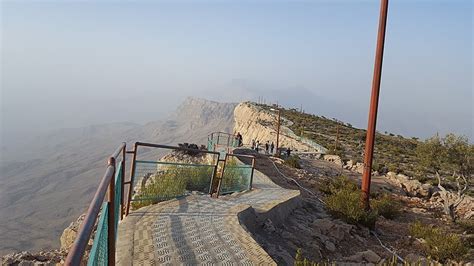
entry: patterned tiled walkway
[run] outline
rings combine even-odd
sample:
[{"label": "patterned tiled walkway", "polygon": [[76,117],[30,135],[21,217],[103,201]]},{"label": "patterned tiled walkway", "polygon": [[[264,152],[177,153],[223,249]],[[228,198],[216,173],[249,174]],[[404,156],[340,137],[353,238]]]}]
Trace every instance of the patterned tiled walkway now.
[{"label": "patterned tiled walkway", "polygon": [[195,195],[142,208],[133,212],[121,222],[118,232],[117,255],[117,265],[276,265],[271,257],[255,242],[250,233],[241,226],[236,215],[252,206],[257,212],[264,213],[277,205],[290,199],[299,196],[299,191],[287,190],[278,186],[262,173],[255,171],[253,190],[236,196],[229,196],[213,199],[206,195]]}]

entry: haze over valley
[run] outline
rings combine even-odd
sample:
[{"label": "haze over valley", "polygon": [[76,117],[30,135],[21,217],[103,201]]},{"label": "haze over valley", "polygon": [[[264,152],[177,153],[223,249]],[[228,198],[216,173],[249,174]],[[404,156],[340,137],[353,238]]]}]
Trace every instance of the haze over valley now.
[{"label": "haze over valley", "polygon": [[137,141],[175,145],[182,142],[205,143],[210,132],[223,130],[232,132],[234,103],[220,103],[194,98],[187,98],[170,117],[161,121],[150,122],[143,125],[131,123],[117,123],[98,125],[81,128],[57,130],[52,133],[38,137],[32,142],[20,149],[12,151],[10,161],[2,162],[0,170],[0,219],[2,239],[0,249],[1,254],[21,250],[32,250],[56,248],[59,246],[59,237],[65,227],[85,211],[103,174],[107,158],[121,142],[125,141],[130,145]]}]

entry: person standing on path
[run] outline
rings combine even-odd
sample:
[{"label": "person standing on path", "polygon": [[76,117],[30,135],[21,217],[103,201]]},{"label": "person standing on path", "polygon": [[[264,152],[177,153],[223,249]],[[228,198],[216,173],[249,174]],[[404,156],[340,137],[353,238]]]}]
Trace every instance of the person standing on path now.
[{"label": "person standing on path", "polygon": [[275,147],[273,140],[270,146],[270,154],[273,154],[274,150],[274,145]]},{"label": "person standing on path", "polygon": [[256,142],[255,144],[255,139],[252,139],[251,149],[254,150],[255,148]]},{"label": "person standing on path", "polygon": [[260,142],[257,140],[256,144],[255,149],[257,153],[259,152],[259,148]]},{"label": "person standing on path", "polygon": [[269,152],[269,144],[268,140],[265,144],[265,154],[268,154]]},{"label": "person standing on path", "polygon": [[243,139],[241,134],[239,133],[241,132],[238,132],[236,138],[238,143],[238,147],[241,147],[243,143]]}]

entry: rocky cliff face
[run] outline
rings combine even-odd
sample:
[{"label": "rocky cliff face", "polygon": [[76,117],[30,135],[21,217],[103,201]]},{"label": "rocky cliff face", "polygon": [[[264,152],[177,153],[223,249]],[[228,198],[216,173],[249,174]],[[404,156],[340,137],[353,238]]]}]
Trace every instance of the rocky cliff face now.
[{"label": "rocky cliff face", "polygon": [[90,202],[105,168],[104,160],[122,141],[126,141],[128,146],[137,141],[174,145],[184,142],[206,144],[208,133],[215,131],[224,131],[231,132],[233,127],[233,114],[236,103],[222,103],[194,98],[187,98],[175,111],[172,116],[163,121],[153,121],[143,125],[128,123],[107,124],[87,127],[59,130],[41,137],[24,148],[18,148],[18,156],[8,156],[9,162],[0,162],[0,212],[6,215],[0,215],[0,255],[25,250],[32,251],[59,248],[59,239],[63,229],[84,212]]},{"label": "rocky cliff face", "polygon": [[[234,111],[234,117],[235,123],[234,128],[234,132],[239,132],[243,135],[243,143],[249,145],[253,139],[263,144],[267,141],[276,143],[277,129],[277,113],[270,112],[254,104],[247,102],[238,104]],[[296,150],[304,152],[322,152],[323,148],[317,146],[306,141],[295,135],[293,131],[288,127],[292,122],[282,118],[281,122],[279,143],[280,147],[291,148],[292,150]]]}]

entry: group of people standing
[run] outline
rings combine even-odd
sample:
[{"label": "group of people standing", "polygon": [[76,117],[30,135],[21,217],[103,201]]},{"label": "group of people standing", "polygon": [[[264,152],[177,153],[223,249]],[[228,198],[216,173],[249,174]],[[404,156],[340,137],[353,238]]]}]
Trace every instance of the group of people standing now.
[{"label": "group of people standing", "polygon": [[[265,154],[273,154],[274,152],[275,146],[273,142],[266,141],[266,142],[264,145],[265,149],[264,150]],[[253,138],[251,148],[257,152],[257,154],[260,150],[260,146],[262,145],[259,140],[255,141]]]},{"label": "group of people standing", "polygon": [[[267,141],[263,144],[258,140],[252,139],[251,144],[251,149],[256,151],[258,154],[262,149],[265,154],[274,154],[274,150],[276,154],[277,151],[275,151],[275,145],[274,142]],[[243,140],[242,136],[239,131],[235,136],[235,140],[237,143],[238,147],[244,146],[243,145]],[[291,156],[291,149],[287,147],[286,152],[286,156],[289,157]],[[264,149],[261,148],[265,147],[264,148]]]}]

